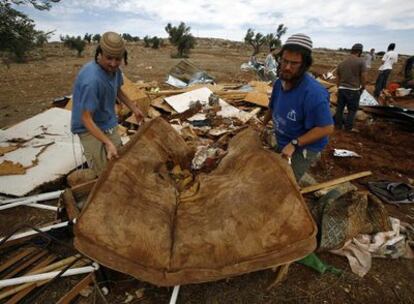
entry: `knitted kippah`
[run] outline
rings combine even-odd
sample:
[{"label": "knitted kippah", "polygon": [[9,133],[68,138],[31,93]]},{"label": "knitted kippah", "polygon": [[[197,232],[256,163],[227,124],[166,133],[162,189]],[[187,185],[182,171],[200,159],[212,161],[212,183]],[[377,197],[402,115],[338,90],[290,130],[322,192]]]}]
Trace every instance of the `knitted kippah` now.
[{"label": "knitted kippah", "polygon": [[361,43],[357,43],[353,45],[351,49],[353,51],[361,51],[362,53],[363,49],[363,45]]},{"label": "knitted kippah", "polygon": [[125,44],[121,36],[118,34],[114,32],[107,32],[102,35],[100,42],[99,41],[100,46],[105,53],[111,56],[117,57],[121,57],[124,55],[125,49]]},{"label": "knitted kippah", "polygon": [[303,47],[309,50],[310,51],[312,51],[312,41],[309,36],[308,36],[304,34],[298,33],[299,34],[295,34],[289,37],[285,43],[285,45],[298,45]]}]

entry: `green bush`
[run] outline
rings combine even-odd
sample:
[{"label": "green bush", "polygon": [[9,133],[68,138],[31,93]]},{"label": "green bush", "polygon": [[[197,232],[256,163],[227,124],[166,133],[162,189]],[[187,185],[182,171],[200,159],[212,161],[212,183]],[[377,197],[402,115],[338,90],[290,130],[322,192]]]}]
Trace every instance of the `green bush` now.
[{"label": "green bush", "polygon": [[73,37],[75,36],[71,36],[65,35],[67,36],[62,36],[60,37],[61,41],[65,44],[63,45],[69,48],[69,49],[76,50],[79,57],[80,57],[84,49],[85,49],[86,41],[81,38],[81,36]]}]

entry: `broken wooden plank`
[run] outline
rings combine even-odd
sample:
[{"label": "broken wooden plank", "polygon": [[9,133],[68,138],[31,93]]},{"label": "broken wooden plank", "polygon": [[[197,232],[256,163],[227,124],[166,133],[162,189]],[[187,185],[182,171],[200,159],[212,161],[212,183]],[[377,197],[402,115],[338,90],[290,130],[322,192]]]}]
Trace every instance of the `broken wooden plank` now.
[{"label": "broken wooden plank", "polygon": [[[5,304],[16,304],[23,298],[38,286],[34,283],[24,288],[20,288],[20,291],[16,293],[13,297],[8,300]],[[41,262],[28,272],[25,274],[30,274],[39,269],[48,265],[56,259],[56,255],[50,255],[43,260]],[[12,289],[11,287],[10,290]]]},{"label": "broken wooden plank", "polygon": [[372,171],[364,171],[362,172],[343,177],[339,178],[329,181],[314,185],[306,187],[301,190],[301,194],[304,194],[316,191],[325,188],[340,184],[352,180],[372,175]]},{"label": "broken wooden plank", "polygon": [[65,209],[68,216],[68,219],[72,221],[78,217],[80,213],[80,212],[76,205],[76,201],[73,194],[71,189],[66,189],[62,196],[61,202]]},{"label": "broken wooden plank", "polygon": [[59,304],[70,304],[70,303],[81,291],[87,287],[93,282],[94,274],[95,273],[90,273],[85,277],[78,283],[66,294],[56,303]]},{"label": "broken wooden plank", "polygon": [[124,83],[121,88],[123,92],[131,101],[135,102],[144,115],[147,115],[149,104],[150,106],[150,100],[146,93],[144,89],[142,89],[138,88],[135,84],[124,75],[123,76]]},{"label": "broken wooden plank", "polygon": [[[33,275],[40,274],[51,271],[59,271],[66,267],[68,265],[72,263],[81,256],[79,255],[75,255],[56,262],[52,264],[46,266],[35,270],[27,274],[29,275]],[[31,285],[35,285],[37,287],[47,283],[50,279],[45,280],[36,282],[29,282],[13,288],[12,289],[8,289],[1,293],[0,294],[0,300],[1,300],[19,292],[31,286]]]},{"label": "broken wooden plank", "polygon": [[7,273],[7,275],[3,277],[2,278],[2,279],[6,279],[10,278],[19,273],[23,270],[32,265],[37,261],[47,254],[47,251],[45,250],[41,250],[39,251],[34,251],[32,255],[28,256],[28,259],[20,265],[15,269],[14,269],[9,273]]},{"label": "broken wooden plank", "polygon": [[2,272],[22,259],[27,256],[34,252],[37,249],[33,247],[29,247],[24,249],[13,257],[12,257],[4,263],[5,264],[0,265],[0,272]]}]

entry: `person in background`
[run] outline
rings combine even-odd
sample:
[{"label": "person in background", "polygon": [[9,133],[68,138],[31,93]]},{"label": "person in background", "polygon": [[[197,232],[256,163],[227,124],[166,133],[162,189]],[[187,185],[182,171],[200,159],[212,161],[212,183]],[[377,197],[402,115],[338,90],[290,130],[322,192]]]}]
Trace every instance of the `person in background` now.
[{"label": "person in background", "polygon": [[397,63],[398,59],[398,55],[395,51],[395,43],[390,43],[387,50],[382,59],[383,64],[379,67],[379,73],[376,81],[374,95],[375,98],[378,98],[382,91],[386,86],[387,81],[390,74],[392,70],[393,64]]},{"label": "person in background", "polygon": [[364,58],[366,67],[368,71],[371,68],[373,60],[374,62],[376,58],[375,51],[375,49],[373,48],[371,48],[370,52],[366,54]]},{"label": "person in background", "polygon": [[273,119],[274,128],[277,144],[276,151],[290,162],[296,179],[298,183],[313,162],[319,158],[321,152],[328,143],[328,137],[334,130],[332,117],[329,106],[329,93],[320,83],[307,73],[312,63],[312,40],[305,34],[295,34],[288,38],[280,51],[279,79],[274,83],[268,109],[263,121],[263,135],[269,120]]},{"label": "person in background", "polygon": [[404,67],[404,76],[403,87],[408,88],[414,88],[414,71],[413,67],[414,61],[414,56],[412,56],[407,59],[405,64]]},{"label": "person in background", "polygon": [[[347,131],[356,131],[353,127],[354,119],[359,106],[360,95],[365,88],[367,72],[366,63],[361,57],[363,49],[363,44],[357,43],[352,46],[350,55],[337,66],[337,76],[338,96],[337,107],[335,117],[335,129],[342,129],[343,125]],[[345,125],[343,122],[343,112],[346,105],[348,113]]]},{"label": "person in background", "polygon": [[118,119],[115,110],[115,103],[117,98],[127,106],[135,115],[138,122],[143,119],[143,115],[136,105],[132,102],[122,90],[123,78],[120,66],[123,60],[127,65],[127,52],[125,48],[125,44],[121,36],[114,32],[107,32],[103,34],[95,53],[95,60],[90,62],[83,66],[78,75],[75,82],[73,92],[73,104],[71,122],[71,129],[72,133],[79,135],[89,167],[99,176],[106,166],[107,161],[118,157],[118,150],[121,145],[121,139],[117,132]]}]

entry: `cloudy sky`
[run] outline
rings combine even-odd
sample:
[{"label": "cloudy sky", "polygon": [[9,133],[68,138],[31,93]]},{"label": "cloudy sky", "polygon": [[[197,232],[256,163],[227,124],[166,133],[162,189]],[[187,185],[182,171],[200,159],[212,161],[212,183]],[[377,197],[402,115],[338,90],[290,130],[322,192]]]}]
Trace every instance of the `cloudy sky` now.
[{"label": "cloudy sky", "polygon": [[165,26],[169,22],[175,25],[182,21],[191,27],[192,34],[199,37],[215,37],[242,41],[248,28],[252,28],[265,34],[275,32],[278,24],[282,23],[288,27],[288,33],[281,38],[283,42],[289,35],[300,32],[310,35],[316,47],[325,47],[329,48],[350,47],[356,42],[362,43],[365,49],[373,48],[384,51],[390,42],[395,42],[397,51],[404,54],[414,54],[414,0],[333,0],[329,1],[323,0],[208,0],[145,0],[63,0],[54,5],[50,11],[39,11],[27,6],[16,7],[34,20],[39,30],[56,30],[56,35],[51,39],[58,40],[60,34],[79,35],[100,33],[110,30],[142,37],[146,35],[166,37]]}]

